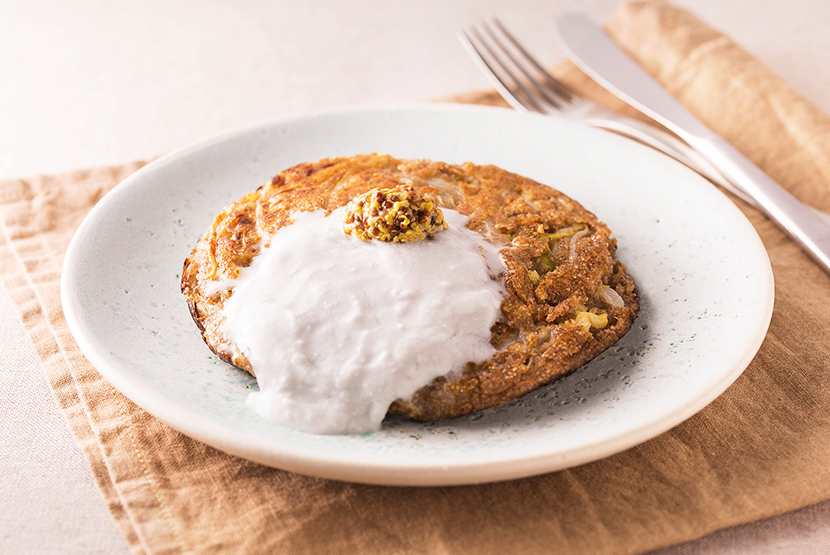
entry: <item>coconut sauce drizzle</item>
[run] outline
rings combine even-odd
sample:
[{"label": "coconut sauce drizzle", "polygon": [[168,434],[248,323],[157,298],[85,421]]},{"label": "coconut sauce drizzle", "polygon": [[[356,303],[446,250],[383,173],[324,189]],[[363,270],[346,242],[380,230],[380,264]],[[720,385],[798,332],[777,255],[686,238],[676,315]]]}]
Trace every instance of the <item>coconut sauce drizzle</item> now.
[{"label": "coconut sauce drizzle", "polygon": [[247,404],[266,419],[286,427],[317,434],[352,434],[378,431],[390,404],[397,399],[407,399],[438,376],[459,374],[468,362],[482,362],[496,352],[490,343],[491,328],[500,316],[500,305],[505,295],[504,286],[495,278],[506,271],[497,248],[464,226],[468,218],[455,211],[444,208],[444,217],[450,227],[427,240],[404,243],[365,242],[345,234],[341,226],[342,208],[326,217],[322,211],[295,213],[293,225],[280,230],[235,282],[234,292],[224,306],[225,321],[221,331],[247,356],[257,376],[260,391],[249,394]]}]

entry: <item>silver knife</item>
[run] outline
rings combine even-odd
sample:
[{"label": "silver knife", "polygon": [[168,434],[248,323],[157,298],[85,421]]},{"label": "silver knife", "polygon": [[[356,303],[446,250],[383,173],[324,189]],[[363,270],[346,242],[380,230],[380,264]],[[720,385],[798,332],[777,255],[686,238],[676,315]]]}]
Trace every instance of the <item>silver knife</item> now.
[{"label": "silver knife", "polygon": [[760,209],[788,233],[826,272],[830,274],[830,227],[820,220],[817,215],[774,181],[730,144],[715,133],[685,108],[610,39],[603,30],[582,14],[569,14],[558,19],[557,28],[561,45],[570,59],[589,76],[613,94],[674,132],[702,155],[732,183],[754,199]]}]

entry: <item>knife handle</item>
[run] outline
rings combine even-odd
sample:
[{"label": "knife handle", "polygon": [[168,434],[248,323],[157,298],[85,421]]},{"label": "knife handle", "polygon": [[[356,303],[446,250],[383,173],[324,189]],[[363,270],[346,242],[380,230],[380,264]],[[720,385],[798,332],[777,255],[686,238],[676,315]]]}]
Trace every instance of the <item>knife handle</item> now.
[{"label": "knife handle", "polygon": [[729,143],[718,136],[699,136],[689,135],[684,137],[690,145],[706,158],[730,181],[742,189],[757,202],[759,208],[790,235],[826,272],[830,273],[830,227],[826,224],[809,208],[773,180]]}]

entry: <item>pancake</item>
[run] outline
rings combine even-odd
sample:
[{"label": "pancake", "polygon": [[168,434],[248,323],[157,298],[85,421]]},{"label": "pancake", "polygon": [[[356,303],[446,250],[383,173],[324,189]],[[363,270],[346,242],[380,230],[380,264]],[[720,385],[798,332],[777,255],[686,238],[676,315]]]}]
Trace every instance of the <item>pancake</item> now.
[{"label": "pancake", "polygon": [[388,412],[427,422],[463,415],[514,400],[541,386],[570,373],[600,354],[629,330],[638,310],[638,295],[623,263],[615,260],[616,242],[607,226],[577,202],[552,188],[494,166],[454,165],[428,160],[403,160],[380,154],[332,158],[301,164],[284,171],[222,211],[185,261],[181,287],[193,318],[209,348],[225,362],[256,375],[246,355],[222,334],[223,307],[233,293],[232,283],[279,231],[293,223],[292,214],[322,210],[327,214],[374,190],[408,190],[438,207],[455,210],[468,217],[467,227],[497,246],[506,270],[501,277],[506,291],[498,321],[492,326],[490,342],[497,352],[486,361],[468,363],[462,373],[438,378],[417,391],[411,398],[395,400]]}]

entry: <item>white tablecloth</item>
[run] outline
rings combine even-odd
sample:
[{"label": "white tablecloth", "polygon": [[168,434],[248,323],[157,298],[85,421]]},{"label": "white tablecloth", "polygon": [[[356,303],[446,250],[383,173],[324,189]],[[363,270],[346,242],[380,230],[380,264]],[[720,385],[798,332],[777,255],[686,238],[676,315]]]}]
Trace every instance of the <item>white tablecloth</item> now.
[{"label": "white tablecloth", "polygon": [[[38,0],[0,3],[0,177],[16,177],[149,158],[213,134],[258,120],[357,105],[418,102],[489,86],[457,43],[455,30],[484,17],[497,14],[549,66],[561,58],[553,37],[553,22],[559,14],[580,9],[599,22],[613,14],[622,0],[424,0],[404,3],[373,0],[299,2],[254,0],[233,3],[185,1],[114,2]],[[0,474],[0,553],[116,554],[128,552],[100,497],[84,459],[68,431],[31,346],[4,291],[0,292]],[[742,44],[822,108],[830,113],[830,4],[824,0],[793,2],[789,0],[676,0]],[[830,542],[830,501],[786,515],[719,532],[693,542],[658,552],[662,555],[778,553],[785,554],[823,553]]]}]

